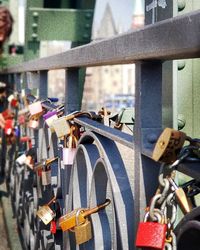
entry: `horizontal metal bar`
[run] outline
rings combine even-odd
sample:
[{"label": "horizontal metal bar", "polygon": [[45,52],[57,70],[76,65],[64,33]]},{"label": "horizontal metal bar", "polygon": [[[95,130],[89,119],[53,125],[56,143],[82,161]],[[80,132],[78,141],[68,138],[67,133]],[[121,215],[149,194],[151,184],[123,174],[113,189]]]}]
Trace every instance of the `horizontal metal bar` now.
[{"label": "horizontal metal bar", "polygon": [[155,24],[146,26],[139,30],[133,31],[108,39],[78,47],[57,55],[27,62],[16,67],[12,67],[0,73],[13,73],[29,71],[44,70],[58,69],[74,67],[95,66],[101,65],[133,63],[139,60],[167,60],[189,58],[196,58],[200,57],[200,10],[162,21]]},{"label": "horizontal metal bar", "polygon": [[[66,40],[83,42],[87,41],[88,42],[90,41],[92,21],[93,17],[93,10],[57,9],[35,8],[28,8],[29,25],[27,25],[28,33],[26,29],[28,36],[27,40],[31,41],[35,39],[39,41],[44,40],[46,41],[51,40]],[[37,13],[37,18],[34,17]]]},{"label": "horizontal metal bar", "polygon": [[126,146],[130,148],[133,148],[133,136],[110,127],[108,127],[100,123],[95,121],[88,118],[82,117],[78,117],[80,118],[75,118],[74,121],[78,124],[85,127],[85,128],[90,129],[90,130],[106,137],[121,144]]}]

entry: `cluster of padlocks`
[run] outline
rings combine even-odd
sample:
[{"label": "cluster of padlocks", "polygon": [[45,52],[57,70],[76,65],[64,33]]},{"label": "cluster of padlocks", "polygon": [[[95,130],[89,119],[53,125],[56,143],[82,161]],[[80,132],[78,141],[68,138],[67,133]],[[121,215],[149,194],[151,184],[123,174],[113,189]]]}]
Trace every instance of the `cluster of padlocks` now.
[{"label": "cluster of padlocks", "polygon": [[[158,178],[159,185],[145,212],[144,221],[139,223],[134,244],[133,224],[134,218],[133,210],[134,206],[134,197],[126,170],[112,141],[92,132],[79,123],[78,119],[82,119],[83,124],[88,119],[99,124],[105,123],[110,124],[110,115],[104,108],[97,114],[93,112],[75,112],[65,115],[63,104],[55,105],[56,99],[39,100],[32,95],[25,96],[23,90],[20,95],[16,93],[8,98],[9,108],[2,113],[6,121],[2,136],[1,163],[6,156],[5,167],[5,174],[7,187],[10,192],[14,215],[16,216],[20,235],[24,249],[76,249],[77,245],[82,249],[134,249],[134,247],[146,249],[178,249],[182,249],[179,244],[184,244],[185,231],[181,229],[189,217],[195,220],[198,215],[198,205],[195,197],[200,191],[200,183],[195,178],[180,186],[176,184],[175,173],[177,169],[183,161],[198,162],[200,156],[199,152],[200,140],[191,138],[184,133],[167,127],[157,140],[152,156],[153,160],[162,164]],[[178,224],[177,213],[179,207],[183,218]],[[119,128],[121,123],[115,118],[114,129]]]},{"label": "cluster of padlocks", "polygon": [[[200,140],[191,138],[184,133],[167,127],[161,134],[157,141],[151,158],[162,164],[158,178],[159,184],[158,188],[152,198],[150,203],[145,212],[144,221],[139,224],[136,240],[136,246],[140,248],[149,249],[181,249],[199,249],[200,246],[198,238],[199,232],[199,213],[198,200],[196,197],[200,190],[199,181],[198,179],[191,179],[180,186],[175,183],[176,171],[181,164],[183,163],[199,162],[199,152]],[[178,217],[178,208],[181,212],[181,221]]]},{"label": "cluster of padlocks", "polygon": [[[124,225],[123,230],[116,229],[118,223],[115,217],[119,217],[119,211],[115,212],[118,203],[122,204],[118,189],[123,189],[120,185],[127,185],[129,181],[126,175],[123,182],[118,181],[119,177],[113,178],[110,182],[109,172],[115,170],[110,168],[112,159],[104,155],[106,151],[103,144],[108,145],[110,151],[116,156],[115,147],[111,141],[93,133],[77,123],[74,119],[81,118],[86,118],[101,124],[108,119],[109,113],[104,108],[97,114],[93,112],[74,112],[65,116],[63,104],[55,105],[56,99],[39,100],[32,95],[25,95],[23,91],[19,93],[15,93],[8,98],[9,108],[2,113],[6,121],[2,136],[2,158],[6,157],[5,166],[5,174],[7,187],[10,192],[13,209],[17,222],[22,244],[25,249],[76,249],[77,244],[85,249],[105,249],[120,248],[122,244],[127,245],[123,249],[127,248],[132,237],[126,236],[123,244],[122,235],[129,229],[126,216],[131,212],[133,198],[126,200],[123,204],[129,204],[122,215],[122,220]],[[123,163],[117,159],[119,165],[123,170]],[[119,127],[119,120],[114,123]],[[131,192],[127,187],[127,194]],[[118,197],[115,199],[115,192]]]}]

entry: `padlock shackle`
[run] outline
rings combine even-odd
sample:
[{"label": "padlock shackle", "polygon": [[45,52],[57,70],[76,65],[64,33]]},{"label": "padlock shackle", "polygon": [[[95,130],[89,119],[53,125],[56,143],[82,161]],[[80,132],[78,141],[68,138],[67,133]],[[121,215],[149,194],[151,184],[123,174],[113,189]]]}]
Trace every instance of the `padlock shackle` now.
[{"label": "padlock shackle", "polygon": [[53,158],[48,159],[45,161],[45,165],[48,166],[57,160],[58,160],[58,157],[55,157]]},{"label": "padlock shackle", "polygon": [[47,206],[51,205],[56,199],[56,197],[53,197],[47,204]]},{"label": "padlock shackle", "polygon": [[105,209],[105,207],[109,205],[111,202],[111,200],[110,199],[106,199],[106,201],[104,203],[97,206],[93,208],[88,209],[83,212],[83,217],[86,217],[92,214],[100,211],[101,210]]},{"label": "padlock shackle", "polygon": [[83,111],[85,112],[79,112],[70,114],[65,116],[66,121],[73,120],[73,119],[78,117],[82,115],[85,115],[90,116],[88,117],[92,119],[92,117],[91,113],[87,112]]}]

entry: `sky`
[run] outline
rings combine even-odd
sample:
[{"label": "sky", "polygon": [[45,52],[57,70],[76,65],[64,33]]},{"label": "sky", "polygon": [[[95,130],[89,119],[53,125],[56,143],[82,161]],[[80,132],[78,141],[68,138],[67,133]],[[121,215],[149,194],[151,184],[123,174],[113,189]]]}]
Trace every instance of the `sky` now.
[{"label": "sky", "polygon": [[132,13],[133,15],[134,0],[96,0],[95,13],[94,19],[94,23],[98,26],[101,20],[103,13],[105,9],[106,4],[109,3],[111,7],[114,18],[117,26],[120,25],[126,30],[127,30],[130,28]]}]

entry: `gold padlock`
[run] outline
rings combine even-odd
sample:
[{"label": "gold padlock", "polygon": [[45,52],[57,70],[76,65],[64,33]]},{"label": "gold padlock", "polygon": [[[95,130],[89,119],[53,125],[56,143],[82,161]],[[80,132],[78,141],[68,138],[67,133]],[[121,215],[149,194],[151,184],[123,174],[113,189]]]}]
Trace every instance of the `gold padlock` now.
[{"label": "gold padlock", "polygon": [[76,209],[69,213],[59,218],[59,226],[61,227],[62,231],[66,231],[75,227],[76,225],[76,215],[78,210],[82,210],[81,211],[79,214],[79,223],[83,223],[86,221],[86,217],[103,209],[111,203],[110,199],[106,199],[106,200],[104,203],[97,206],[93,208],[84,209],[82,208]]},{"label": "gold padlock", "polygon": [[55,214],[48,205],[44,205],[37,211],[37,215],[42,221],[46,226],[48,224],[54,219],[55,215]]},{"label": "gold padlock", "polygon": [[76,244],[80,244],[79,245],[84,243],[88,241],[92,238],[92,234],[91,223],[87,217],[85,221],[86,222],[80,223],[79,220],[79,216],[82,210],[80,209],[78,209],[76,213],[76,226],[74,228],[76,243]]},{"label": "gold padlock", "polygon": [[156,144],[153,152],[152,157],[155,161],[159,161],[167,163],[173,163],[177,158],[177,156],[183,146],[184,143],[187,138],[187,135],[184,133],[180,131],[175,130],[170,128],[165,128],[165,129],[160,136]]},{"label": "gold padlock", "polygon": [[52,202],[54,202],[56,198],[54,196],[54,198],[50,200],[51,201],[47,203],[49,204],[44,205],[38,209],[40,210],[37,211],[37,215],[42,221],[46,226],[48,224],[54,219],[55,215],[54,211],[48,206],[50,206]]},{"label": "gold padlock", "polygon": [[173,188],[174,189],[176,198],[180,208],[183,213],[183,214],[187,214],[187,213],[191,212],[191,207],[187,197],[183,189],[182,188],[177,186],[174,180],[170,177],[169,179],[168,177],[169,182]]}]

